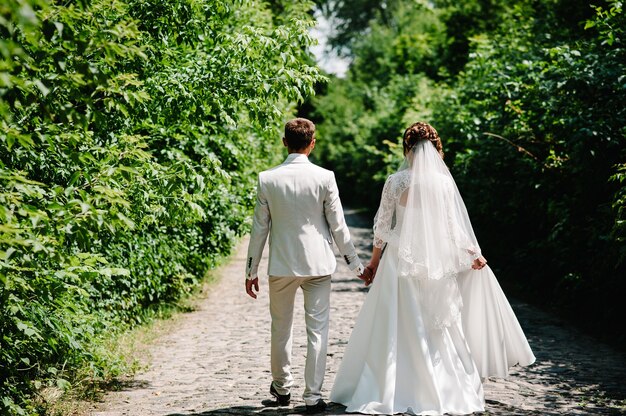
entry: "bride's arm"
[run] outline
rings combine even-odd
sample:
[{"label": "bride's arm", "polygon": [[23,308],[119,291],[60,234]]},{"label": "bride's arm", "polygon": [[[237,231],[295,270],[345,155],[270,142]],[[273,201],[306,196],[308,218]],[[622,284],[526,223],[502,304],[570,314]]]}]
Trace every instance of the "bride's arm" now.
[{"label": "bride's arm", "polygon": [[393,215],[394,215],[397,197],[393,195],[395,194],[391,182],[393,177],[389,176],[383,188],[380,205],[374,220],[374,236],[372,256],[370,261],[364,271],[363,278],[368,286],[372,282],[376,273],[382,253],[384,245],[390,239],[392,231]]}]

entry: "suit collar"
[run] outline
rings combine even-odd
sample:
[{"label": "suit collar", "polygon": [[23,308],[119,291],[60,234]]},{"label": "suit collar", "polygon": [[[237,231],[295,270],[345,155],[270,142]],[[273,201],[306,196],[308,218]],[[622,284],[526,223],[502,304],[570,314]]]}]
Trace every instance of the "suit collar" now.
[{"label": "suit collar", "polygon": [[286,159],[283,163],[285,164],[296,163],[310,163],[308,157],[304,154],[296,153],[292,153],[288,155]]}]

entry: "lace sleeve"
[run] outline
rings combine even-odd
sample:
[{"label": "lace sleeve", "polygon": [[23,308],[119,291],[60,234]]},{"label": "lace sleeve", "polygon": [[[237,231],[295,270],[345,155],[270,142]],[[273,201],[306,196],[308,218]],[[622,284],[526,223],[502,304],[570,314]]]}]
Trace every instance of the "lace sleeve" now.
[{"label": "lace sleeve", "polygon": [[374,220],[374,247],[382,248],[384,242],[388,241],[392,238],[393,220],[397,199],[393,191],[392,180],[392,176],[390,176],[385,183],[382,193],[380,205]]}]

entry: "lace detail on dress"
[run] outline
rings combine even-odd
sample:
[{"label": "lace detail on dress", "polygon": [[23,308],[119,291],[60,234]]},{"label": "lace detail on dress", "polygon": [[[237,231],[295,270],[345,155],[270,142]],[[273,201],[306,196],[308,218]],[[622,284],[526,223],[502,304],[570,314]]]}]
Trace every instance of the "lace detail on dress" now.
[{"label": "lace detail on dress", "polygon": [[396,173],[388,177],[383,188],[380,205],[374,220],[374,247],[382,248],[385,242],[391,242],[396,241],[400,238],[395,231],[397,223],[397,214],[396,210],[402,193],[409,187],[410,181],[410,175],[407,169]]},{"label": "lace detail on dress", "polygon": [[452,325],[460,320],[463,306],[463,302],[457,280],[457,273],[437,280],[428,279],[418,280],[417,283],[419,290],[418,294],[425,324],[428,328],[440,330],[444,328]]}]

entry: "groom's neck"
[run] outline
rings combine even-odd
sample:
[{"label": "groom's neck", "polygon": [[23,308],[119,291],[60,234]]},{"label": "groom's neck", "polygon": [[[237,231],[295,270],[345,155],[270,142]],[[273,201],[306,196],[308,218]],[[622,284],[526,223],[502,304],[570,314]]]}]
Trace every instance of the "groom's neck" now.
[{"label": "groom's neck", "polygon": [[283,139],[283,143],[284,145],[287,149],[289,154],[303,154],[308,157],[315,147],[315,142],[316,144],[315,138],[313,138],[309,145],[305,148],[296,150],[289,147],[287,141],[284,137]]},{"label": "groom's neck", "polygon": [[308,157],[312,151],[312,149],[308,148],[303,149],[299,150],[295,150],[291,149],[288,148],[288,153],[291,154],[302,154]]}]

